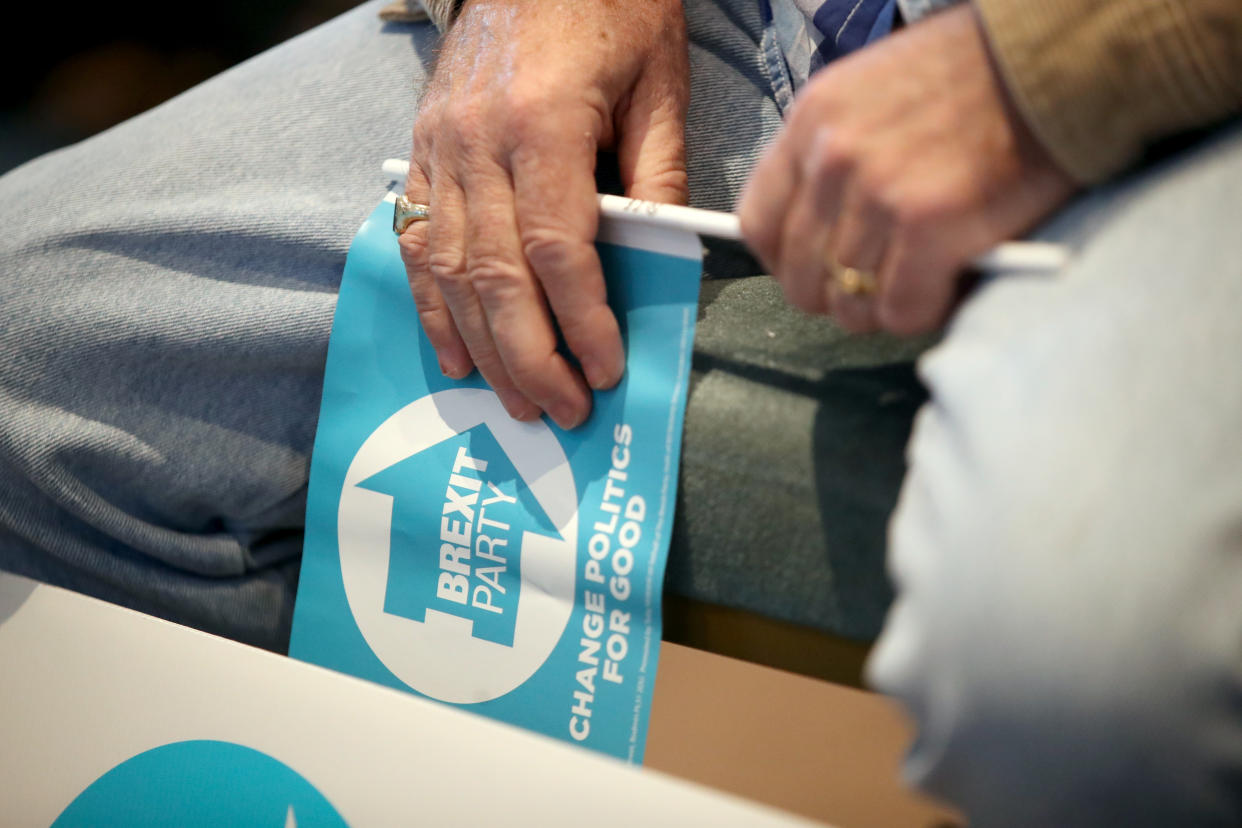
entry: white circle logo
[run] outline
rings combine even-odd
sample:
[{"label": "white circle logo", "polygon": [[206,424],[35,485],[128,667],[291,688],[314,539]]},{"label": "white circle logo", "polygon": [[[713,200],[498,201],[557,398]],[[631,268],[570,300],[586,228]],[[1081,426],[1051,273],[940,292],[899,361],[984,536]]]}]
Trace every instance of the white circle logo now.
[{"label": "white circle logo", "polygon": [[[524,423],[510,419],[492,390],[454,389],[434,393],[408,404],[380,425],[359,448],[347,472],[339,506],[338,535],[341,570],[347,602],[360,631],[378,658],[396,677],[420,693],[447,702],[465,704],[487,701],[505,695],[530,678],[551,654],[568,623],[573,605],[576,566],[578,501],[572,472],[560,442],[544,422]],[[517,599],[511,615],[511,644],[476,636],[476,621],[428,605],[422,620],[386,611],[396,499],[393,495],[359,485],[400,463],[482,425],[513,469],[515,485],[547,518],[554,532],[520,532],[520,589],[499,590]],[[489,485],[496,501],[516,502],[489,482],[467,474],[488,464],[477,461],[463,470],[459,453],[457,468],[451,464],[423,486],[439,498],[423,504],[426,539],[419,535],[418,552],[433,573],[444,567],[440,579],[465,579],[456,572],[470,572],[471,556],[494,557],[469,541],[446,552],[442,539],[468,537],[471,526],[489,523],[478,504],[485,503]]]}]

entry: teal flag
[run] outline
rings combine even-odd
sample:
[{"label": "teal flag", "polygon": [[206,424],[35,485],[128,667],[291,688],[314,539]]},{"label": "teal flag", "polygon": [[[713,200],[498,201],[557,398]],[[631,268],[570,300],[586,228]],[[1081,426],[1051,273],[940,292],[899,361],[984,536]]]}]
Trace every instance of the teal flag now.
[{"label": "teal flag", "polygon": [[330,343],[310,478],[304,553],[289,655],[534,730],[634,762],[642,759],[661,634],[660,597],[673,515],[682,427],[701,268],[701,249],[695,236],[604,219],[597,246],[627,352],[627,372],[617,388],[596,394],[589,421],[568,433],[546,419],[527,424],[512,420],[477,373],[462,381],[445,378],[422,331],[393,235],[391,196],[378,206],[354,239],[344,272]]}]

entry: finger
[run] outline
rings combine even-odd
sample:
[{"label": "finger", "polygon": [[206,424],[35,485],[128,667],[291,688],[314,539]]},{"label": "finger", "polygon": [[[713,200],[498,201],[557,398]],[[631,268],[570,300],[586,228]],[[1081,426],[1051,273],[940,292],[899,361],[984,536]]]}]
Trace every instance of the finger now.
[{"label": "finger", "polygon": [[832,132],[825,127],[814,132],[800,163],[800,185],[792,200],[785,222],[780,253],[780,278],[790,303],[810,313],[827,313],[834,310],[832,288],[837,264],[833,256],[833,239],[836,233],[847,169],[836,162],[831,146]]},{"label": "finger", "polygon": [[[847,189],[832,240],[831,253],[833,260],[840,266],[854,268],[878,276],[882,263],[892,224],[891,212],[856,178]],[[876,329],[876,299],[873,295],[847,293],[835,277],[831,282],[829,300],[836,318],[845,329],[858,333]]]},{"label": "finger", "polygon": [[843,197],[852,175],[853,165],[843,154],[835,132],[825,125],[814,131],[803,156],[800,173],[803,180],[807,182],[814,212],[820,222],[837,232],[836,227],[842,208]]},{"label": "finger", "polygon": [[876,310],[878,324],[883,329],[899,335],[912,335],[930,332],[943,324],[952,308],[961,264],[951,256],[941,252],[934,239],[921,238],[916,234],[897,235],[888,251],[879,275],[880,289]]},{"label": "finger", "polygon": [[495,163],[471,166],[474,172],[467,180],[469,198],[466,223],[468,279],[484,310],[499,355],[515,385],[530,400],[545,411],[561,428],[570,429],[580,424],[590,410],[590,392],[582,378],[557,350],[557,337],[545,298],[522,253],[511,180],[506,170]]},{"label": "finger", "polygon": [[788,302],[808,313],[827,313],[831,310],[828,301],[828,283],[832,277],[832,267],[827,258],[831,228],[822,221],[815,208],[815,197],[808,186],[803,186],[794,198],[785,218],[779,260],[773,274],[781,284]]},{"label": "finger", "polygon": [[[635,198],[665,203],[684,204],[688,201],[688,181],[686,168],[684,127],[686,110],[685,95],[652,82],[638,86],[623,122],[618,150],[618,160],[626,195]],[[673,77],[686,77],[683,72]]]},{"label": "finger", "polygon": [[738,212],[742,233],[746,242],[768,272],[775,274],[779,263],[786,215],[800,177],[794,161],[793,148],[788,145],[787,133],[782,132],[773,145],[768,148],[752,173],[744,189],[738,205]]},{"label": "finger", "polygon": [[[443,297],[428,267],[428,242],[430,227],[428,221],[417,221],[409,224],[398,240],[402,258],[422,328],[437,355],[441,372],[448,377],[459,378],[467,376],[474,367],[465,344],[459,334]],[[416,159],[412,159],[405,187],[405,196],[418,203],[429,203],[431,188],[423,169]]]},{"label": "finger", "polygon": [[429,267],[452,315],[453,321],[473,360],[484,379],[493,389],[510,415],[516,419],[530,420],[539,416],[539,409],[517,389],[497,351],[484,310],[468,279],[465,243],[465,196],[459,184],[450,175],[442,174],[433,179],[432,194],[434,213],[429,240]]},{"label": "finger", "polygon": [[[591,387],[601,389],[615,386],[624,371],[624,353],[618,324],[606,301],[606,290],[600,263],[593,241],[599,223],[593,173],[596,148],[593,131],[584,123],[575,130],[571,122],[565,125],[574,134],[585,136],[586,140],[565,142],[562,128],[526,136],[522,147],[514,153],[512,168],[518,229],[524,254],[542,288],[570,351],[576,356]],[[575,406],[578,393],[570,386],[556,388],[557,407]],[[526,361],[530,353],[523,344],[510,352],[514,360]],[[523,366],[522,376],[531,377],[539,365]]]}]

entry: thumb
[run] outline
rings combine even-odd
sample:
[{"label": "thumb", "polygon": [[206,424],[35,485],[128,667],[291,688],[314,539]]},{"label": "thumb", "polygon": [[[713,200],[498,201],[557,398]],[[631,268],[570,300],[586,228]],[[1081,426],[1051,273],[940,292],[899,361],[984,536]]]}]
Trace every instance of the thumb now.
[{"label": "thumb", "polygon": [[651,84],[643,84],[636,89],[629,107],[619,125],[618,162],[626,196],[663,203],[684,204],[688,201],[688,183],[685,155],[685,105],[683,96],[673,89],[654,90]]}]

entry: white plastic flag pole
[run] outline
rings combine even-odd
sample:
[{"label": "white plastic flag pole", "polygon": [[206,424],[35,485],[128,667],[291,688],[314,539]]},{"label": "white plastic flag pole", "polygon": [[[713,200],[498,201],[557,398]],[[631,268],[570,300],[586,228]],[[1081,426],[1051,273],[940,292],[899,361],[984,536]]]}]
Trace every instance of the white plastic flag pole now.
[{"label": "white plastic flag pole", "polygon": [[[723,239],[741,240],[740,222],[735,214],[633,199],[614,195],[598,194],[601,216],[613,218],[622,218],[650,225],[681,230]],[[1042,242],[1004,242],[971,260],[971,267],[980,272],[1016,271],[1033,272],[1051,272],[1061,269],[1069,259],[1068,249],[1061,245]],[[408,162],[398,159],[389,159],[383,162],[382,171],[394,181],[404,180],[408,173]]]}]

